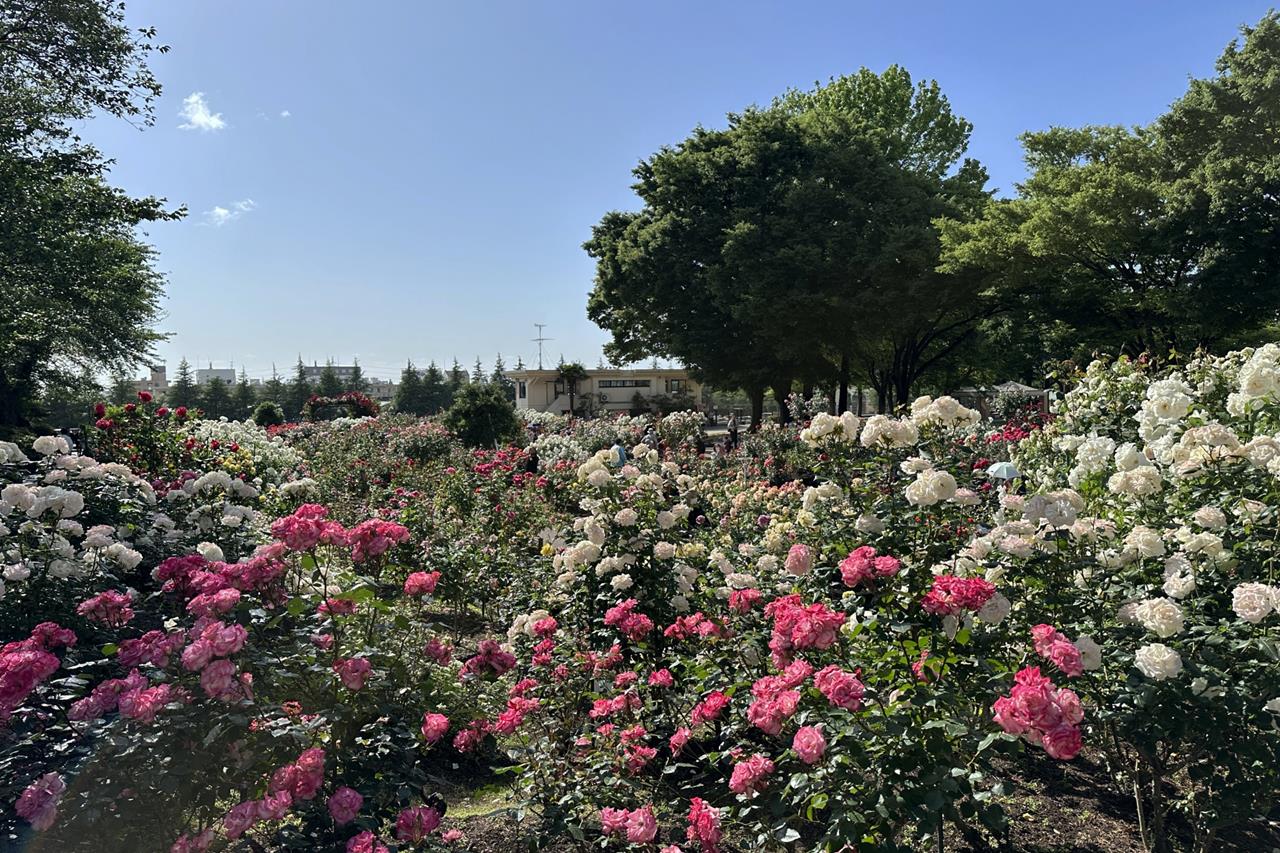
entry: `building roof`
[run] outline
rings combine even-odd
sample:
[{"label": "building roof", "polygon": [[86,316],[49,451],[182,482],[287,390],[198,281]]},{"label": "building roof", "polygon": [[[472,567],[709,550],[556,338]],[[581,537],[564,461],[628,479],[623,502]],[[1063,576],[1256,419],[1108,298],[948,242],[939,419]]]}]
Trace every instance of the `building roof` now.
[{"label": "building roof", "polygon": [[[619,377],[623,378],[641,376],[659,376],[682,377],[690,375],[686,368],[587,368],[585,372],[588,378],[602,377],[607,378]],[[543,378],[559,378],[560,373],[558,369],[507,369],[504,373],[508,378],[528,379]]]}]

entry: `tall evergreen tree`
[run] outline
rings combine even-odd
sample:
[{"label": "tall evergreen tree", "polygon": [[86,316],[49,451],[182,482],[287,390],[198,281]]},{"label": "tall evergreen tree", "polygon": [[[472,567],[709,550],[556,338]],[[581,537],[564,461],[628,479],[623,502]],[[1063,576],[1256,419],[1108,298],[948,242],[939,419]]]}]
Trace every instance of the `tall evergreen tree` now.
[{"label": "tall evergreen tree", "polygon": [[504,390],[509,400],[514,402],[515,398],[515,386],[513,382],[507,378],[505,371],[505,364],[500,353],[496,357],[493,371],[490,377],[490,383]]},{"label": "tall evergreen tree", "polygon": [[271,378],[261,387],[259,397],[261,402],[274,402],[283,407],[287,397],[287,386],[281,379],[273,363]]},{"label": "tall evergreen tree", "polygon": [[288,386],[287,399],[283,407],[289,420],[299,420],[303,408],[314,392],[306,374],[305,366],[299,356],[294,376]]},{"label": "tall evergreen tree", "polygon": [[208,418],[233,417],[232,398],[226,382],[220,378],[214,377],[201,388],[200,407]]},{"label": "tall evergreen tree", "polygon": [[136,402],[136,394],[133,382],[125,372],[118,372],[113,374],[110,389],[110,399],[112,403],[121,404],[132,402]]},{"label": "tall evergreen tree", "polygon": [[423,377],[422,386],[423,414],[435,414],[450,406],[453,398],[453,390],[443,374],[433,360],[427,369]]},{"label": "tall evergreen tree", "polygon": [[345,384],[345,390],[353,392],[363,393],[367,393],[369,386],[368,382],[364,375],[357,359],[353,357],[353,369]]},{"label": "tall evergreen tree", "polygon": [[185,407],[192,408],[199,404],[199,390],[195,383],[190,365],[184,357],[179,363],[175,377],[174,382],[170,383],[166,396],[166,403],[171,408]]},{"label": "tall evergreen tree", "polygon": [[483,384],[486,382],[486,378],[479,356],[477,356],[470,379],[471,382],[477,384]]},{"label": "tall evergreen tree", "polygon": [[322,371],[316,387],[316,393],[323,397],[335,397],[343,392],[343,385],[334,367],[333,360],[329,359]]},{"label": "tall evergreen tree", "polygon": [[246,370],[242,367],[236,385],[232,394],[231,409],[233,413],[230,417],[239,420],[243,420],[251,416],[257,401],[254,389],[250,383]]},{"label": "tall evergreen tree", "polygon": [[404,414],[420,415],[425,413],[423,409],[423,391],[421,378],[418,372],[410,360],[402,371],[394,401],[394,405],[397,412]]},{"label": "tall evergreen tree", "polygon": [[456,394],[457,390],[466,384],[468,379],[466,371],[460,365],[455,356],[453,364],[448,373],[448,383],[451,393]]}]

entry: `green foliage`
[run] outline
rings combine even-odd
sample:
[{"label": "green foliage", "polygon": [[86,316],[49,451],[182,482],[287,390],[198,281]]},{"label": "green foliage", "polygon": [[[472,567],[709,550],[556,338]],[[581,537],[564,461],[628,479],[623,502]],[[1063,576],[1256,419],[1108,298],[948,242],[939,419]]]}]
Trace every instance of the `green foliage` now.
[{"label": "green foliage", "polygon": [[422,390],[421,377],[411,361],[409,361],[401,374],[394,402],[396,413],[418,415],[425,414]]},{"label": "green foliage", "polygon": [[493,447],[512,440],[520,433],[520,426],[514,407],[503,391],[486,383],[465,385],[455,394],[453,402],[445,416],[445,423],[465,445],[472,447]]},{"label": "green foliage", "polygon": [[290,421],[299,418],[304,407],[314,392],[307,378],[304,366],[300,356],[295,368],[295,374],[288,386],[288,394],[285,402],[286,414]]},{"label": "green foliage", "polygon": [[252,418],[257,425],[262,427],[277,426],[285,423],[285,415],[280,405],[272,401],[263,401],[254,410]]},{"label": "green foliage", "polygon": [[368,390],[368,382],[364,376],[358,360],[353,358],[353,370],[347,379],[343,390],[360,393],[366,393]]},{"label": "green foliage", "polygon": [[170,408],[185,407],[189,409],[195,408],[199,403],[199,390],[195,383],[190,365],[185,358],[180,360],[174,381],[170,383],[166,395],[166,402]]},{"label": "green foliage", "polygon": [[15,0],[0,7],[0,155],[0,258],[0,286],[7,308],[0,316],[0,431],[23,424],[41,387],[96,368],[124,370],[138,363],[161,336],[150,328],[159,315],[163,276],[153,267],[153,250],[136,236],[137,225],[180,217],[183,211],[167,212],[161,198],[132,198],[107,183],[109,162],[75,135],[73,124],[99,110],[119,116],[149,116],[150,102],[160,91],[145,62],[153,48],[150,30],[135,35],[125,24],[120,6],[101,0],[68,0],[54,4],[33,0]]},{"label": "green foliage", "polygon": [[332,360],[328,360],[321,373],[315,389],[315,394],[322,397],[335,397],[343,392],[342,382],[334,368]]},{"label": "green foliage", "polygon": [[229,407],[233,414],[229,416],[236,420],[242,420],[251,416],[257,401],[257,396],[245,372],[242,368],[238,381],[233,388]]},{"label": "green foliage", "polygon": [[587,378],[588,374],[584,366],[579,362],[566,363],[561,361],[557,368],[559,381],[563,384],[569,399],[569,411],[571,415],[577,413],[578,409],[576,403],[579,383]]},{"label": "green foliage", "polygon": [[202,387],[200,395],[200,407],[208,417],[217,419],[223,417],[233,418],[237,415],[233,409],[233,401],[230,391],[226,382],[220,378],[214,377]]}]

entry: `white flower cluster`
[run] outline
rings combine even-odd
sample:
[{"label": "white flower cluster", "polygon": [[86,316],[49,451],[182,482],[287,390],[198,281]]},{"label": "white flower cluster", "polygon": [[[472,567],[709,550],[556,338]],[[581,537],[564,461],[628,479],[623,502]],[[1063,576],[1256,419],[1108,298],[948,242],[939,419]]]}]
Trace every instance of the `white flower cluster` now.
[{"label": "white flower cluster", "polygon": [[813,417],[809,425],[800,431],[799,439],[811,448],[827,442],[841,440],[851,442],[857,441],[861,428],[861,419],[853,413],[846,411],[838,417],[822,411]]},{"label": "white flower cluster", "polygon": [[977,425],[981,418],[980,412],[964,406],[950,396],[942,396],[935,399],[928,396],[920,396],[913,401],[910,410],[910,418],[918,426],[935,426],[945,428],[971,428]]},{"label": "white flower cluster", "polygon": [[909,419],[895,419],[879,414],[868,418],[860,434],[860,442],[865,448],[880,447],[900,448],[915,445],[919,440],[918,427]]}]

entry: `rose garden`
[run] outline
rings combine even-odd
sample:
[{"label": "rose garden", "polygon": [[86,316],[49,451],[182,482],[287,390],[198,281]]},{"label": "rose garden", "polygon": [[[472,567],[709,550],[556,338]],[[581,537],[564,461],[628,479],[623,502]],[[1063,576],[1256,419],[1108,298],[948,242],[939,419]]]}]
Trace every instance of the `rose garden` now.
[{"label": "rose garden", "polygon": [[[580,396],[581,363],[540,370],[565,413],[541,412],[497,361],[492,375],[406,366],[394,398],[371,399],[357,364],[344,388],[330,364],[314,386],[300,355],[294,381],[192,383],[186,361],[164,395],[125,375],[156,351],[165,279],[139,229],[187,215],[158,198],[134,198],[107,182],[111,162],[79,135],[92,115],[150,124],[161,88],[146,63],[167,52],[152,30],[126,27],[123,5],[96,0],[0,0],[0,513],[0,850],[117,853],[591,850],[641,853],[1280,850],[1280,106],[1280,14],[1271,11],[1159,117],[1144,127],[1055,127],[1021,136],[1029,177],[998,200],[982,165],[964,156],[972,129],[932,81],[865,70],[746,109],[646,158],[634,170],[641,210],[604,214],[584,246],[596,269],[586,315],[609,334],[610,371],[651,359],[669,393],[645,397],[650,379],[609,379]],[[706,434],[715,394],[743,409],[723,437]],[[1015,377],[1038,384],[1021,400],[994,395],[991,387]],[[613,388],[626,388],[634,411],[601,412]],[[188,121],[223,128],[221,115],[191,112]],[[304,332],[273,316],[273,336]],[[254,209],[220,209],[217,227]]]}]

